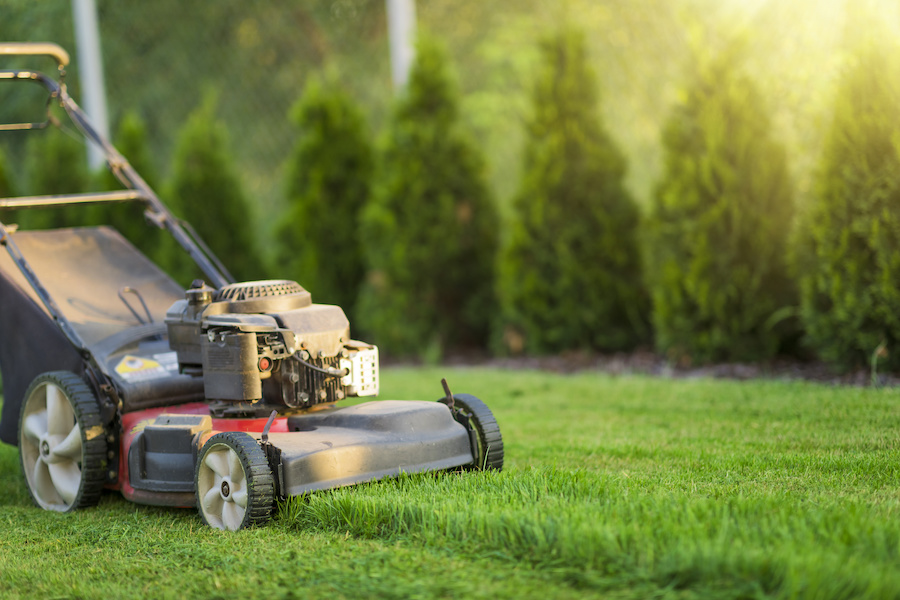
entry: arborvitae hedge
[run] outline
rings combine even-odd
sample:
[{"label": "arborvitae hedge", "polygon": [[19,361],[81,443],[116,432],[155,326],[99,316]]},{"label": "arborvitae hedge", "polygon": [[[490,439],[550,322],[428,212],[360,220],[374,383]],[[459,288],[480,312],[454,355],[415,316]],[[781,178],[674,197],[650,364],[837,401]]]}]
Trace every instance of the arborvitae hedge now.
[{"label": "arborvitae hedge", "polygon": [[85,144],[81,136],[72,137],[62,130],[53,127],[43,130],[30,132],[26,148],[26,158],[25,167],[27,191],[29,195],[61,194],[83,192],[87,191],[90,179],[86,164]]},{"label": "arborvitae hedge", "polygon": [[840,79],[832,122],[824,147],[810,217],[803,223],[800,268],[803,323],[811,345],[824,358],[842,368],[871,364],[874,357],[878,367],[900,370],[900,202],[900,84],[896,47],[880,48],[870,46],[857,52]]},{"label": "arborvitae hedge", "polygon": [[[162,232],[145,222],[143,204],[129,204],[97,205],[92,209],[92,222],[113,226],[143,252],[152,258],[161,258],[160,248]],[[130,112],[125,114],[120,122],[113,142],[118,151],[122,154],[152,188],[158,193],[156,170],[151,158],[147,137],[147,129],[143,119],[136,113]],[[121,190],[125,186],[105,167],[99,174],[97,188],[104,190]]]},{"label": "arborvitae hedge", "polygon": [[648,228],[649,249],[648,280],[652,294],[657,347],[672,358],[698,361],[763,359],[775,355],[783,335],[777,323],[781,310],[796,303],[786,271],[786,242],[793,212],[792,192],[785,152],[775,135],[758,90],[728,54],[712,61],[699,61],[696,78],[669,119],[663,134],[665,172],[656,192]]},{"label": "arborvitae hedge", "polygon": [[588,62],[584,36],[569,30],[543,41],[541,70],[534,89],[532,112],[528,120],[521,185],[514,200],[514,213],[509,242],[501,256],[499,290],[503,310],[500,336],[505,351],[541,353],[573,349],[620,350],[632,348],[647,337],[645,313],[647,302],[642,286],[641,262],[637,240],[638,209],[623,184],[627,163],[606,131],[599,115],[596,77]]},{"label": "arborvitae hedge", "polygon": [[396,102],[376,178],[372,200],[364,212],[362,231],[369,271],[358,308],[359,322],[372,341],[394,354],[415,354],[457,347],[484,346],[487,342],[490,318],[495,309],[493,286],[498,224],[497,213],[486,183],[484,161],[474,140],[461,129],[458,116],[459,94],[450,76],[446,54],[436,43],[427,39],[420,42],[407,89]]},{"label": "arborvitae hedge", "polygon": [[15,193],[11,178],[8,158],[5,151],[0,147],[0,197],[4,198],[14,196]]},{"label": "arborvitae hedge", "polygon": [[[159,181],[156,165],[151,156],[146,123],[137,112],[127,112],[120,121],[113,142],[117,150],[124,156],[140,175],[154,190],[158,191]],[[103,186],[112,189],[121,189],[122,185],[109,171],[104,170],[108,182]]]},{"label": "arborvitae hedge", "polygon": [[[12,197],[16,195],[16,190],[13,183],[9,159],[7,154],[4,149],[0,146],[0,198]],[[12,211],[7,211],[0,215],[0,219],[4,219],[4,214],[9,215]]]},{"label": "arborvitae hedge", "polygon": [[[24,195],[45,195],[66,194],[88,192],[90,185],[90,176],[86,160],[85,143],[80,136],[72,136],[57,128],[53,127],[47,129],[29,132],[26,146]],[[82,225],[90,221],[90,210],[86,205],[59,209],[47,209],[19,211],[17,217],[24,229],[46,229]]]},{"label": "arborvitae hedge", "polygon": [[360,237],[360,213],[368,197],[373,167],[372,149],[361,112],[349,95],[333,86],[314,80],[307,85],[302,97],[291,110],[291,119],[300,127],[300,135],[289,161],[286,190],[289,203],[287,215],[278,225],[277,233],[280,255],[276,269],[280,276],[296,280],[311,292],[317,302],[337,304],[352,314],[364,278],[363,249]]},{"label": "arborvitae hedge", "polygon": [[[231,158],[228,139],[224,125],[215,118],[216,103],[213,96],[208,96],[202,105],[190,115],[179,136],[173,158],[172,175],[165,198],[175,213],[190,223],[237,280],[262,279],[264,275],[257,248],[249,202],[244,194],[239,174]],[[187,285],[199,272],[192,265],[188,256],[179,250],[169,258],[168,267],[179,282]]]},{"label": "arborvitae hedge", "polygon": [[[11,178],[8,158],[6,152],[0,146],[0,198],[14,197],[16,194]],[[0,210],[0,221],[7,225],[12,224],[17,222],[17,212],[9,210]]]}]

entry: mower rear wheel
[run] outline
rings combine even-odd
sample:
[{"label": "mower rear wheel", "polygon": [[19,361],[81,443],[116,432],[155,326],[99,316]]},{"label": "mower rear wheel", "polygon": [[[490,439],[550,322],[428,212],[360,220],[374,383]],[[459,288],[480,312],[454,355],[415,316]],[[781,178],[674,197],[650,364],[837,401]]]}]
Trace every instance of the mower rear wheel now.
[{"label": "mower rear wheel", "polygon": [[204,522],[215,528],[234,531],[253,526],[263,525],[269,521],[274,507],[274,478],[265,453],[253,437],[243,432],[224,432],[212,436],[201,449],[195,472],[195,485],[199,510]]},{"label": "mower rear wheel", "polygon": [[97,504],[106,481],[107,451],[107,433],[103,425],[96,396],[84,381],[72,372],[56,371],[39,375],[27,389],[20,415],[19,434],[20,461],[30,494],[34,502],[43,509],[64,512]]},{"label": "mower rear wheel", "polygon": [[491,411],[485,403],[475,396],[468,394],[453,394],[455,417],[462,422],[467,421],[472,433],[474,433],[473,452],[475,460],[471,468],[480,469],[502,470],[504,457],[504,451],[502,438],[498,424]]}]

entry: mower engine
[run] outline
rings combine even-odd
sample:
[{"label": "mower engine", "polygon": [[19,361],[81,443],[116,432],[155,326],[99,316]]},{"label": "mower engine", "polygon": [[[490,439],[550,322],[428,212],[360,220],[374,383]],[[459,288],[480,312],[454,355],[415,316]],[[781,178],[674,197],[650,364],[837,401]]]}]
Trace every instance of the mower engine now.
[{"label": "mower engine", "polygon": [[198,280],[186,293],[186,299],[175,302],[167,312],[166,321],[170,346],[176,352],[180,370],[185,373],[202,374],[206,399],[243,403],[262,401],[266,404],[282,405],[292,408],[306,408],[319,404],[335,402],[349,396],[373,396],[378,394],[378,356],[377,347],[350,339],[349,321],[339,306],[312,304],[311,294],[294,281],[273,280],[231,284],[216,290]]}]

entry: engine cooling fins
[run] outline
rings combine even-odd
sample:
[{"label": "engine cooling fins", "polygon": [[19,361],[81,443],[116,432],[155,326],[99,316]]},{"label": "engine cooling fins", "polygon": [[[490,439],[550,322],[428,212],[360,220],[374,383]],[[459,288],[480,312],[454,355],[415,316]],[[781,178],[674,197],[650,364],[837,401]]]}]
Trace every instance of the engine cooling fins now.
[{"label": "engine cooling fins", "polygon": [[216,292],[215,302],[228,302],[228,312],[245,313],[261,313],[280,312],[307,307],[312,304],[311,294],[296,282],[288,280],[264,280],[230,284],[222,287]]}]

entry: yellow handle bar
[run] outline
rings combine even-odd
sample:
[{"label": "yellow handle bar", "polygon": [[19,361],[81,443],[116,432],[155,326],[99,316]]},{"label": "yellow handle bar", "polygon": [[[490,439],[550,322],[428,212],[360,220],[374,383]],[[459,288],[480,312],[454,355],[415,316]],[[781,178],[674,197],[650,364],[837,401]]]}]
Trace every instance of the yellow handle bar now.
[{"label": "yellow handle bar", "polygon": [[4,55],[11,56],[17,55],[28,56],[39,55],[50,56],[56,60],[60,68],[64,67],[69,64],[70,59],[68,52],[55,43],[43,42],[38,43],[30,42],[0,42],[0,56]]}]

